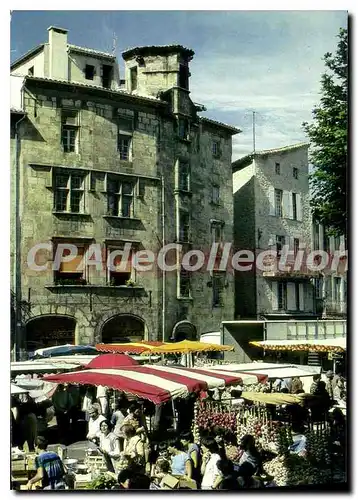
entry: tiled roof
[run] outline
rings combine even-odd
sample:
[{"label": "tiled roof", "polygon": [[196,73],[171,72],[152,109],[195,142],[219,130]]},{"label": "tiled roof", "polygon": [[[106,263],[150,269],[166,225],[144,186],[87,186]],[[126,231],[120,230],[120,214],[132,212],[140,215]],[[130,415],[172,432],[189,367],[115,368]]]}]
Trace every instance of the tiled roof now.
[{"label": "tiled roof", "polygon": [[258,151],[253,152],[242,157],[232,163],[232,167],[234,171],[242,169],[246,166],[252,161],[255,156],[262,156],[271,154],[275,154],[307,147],[309,147],[309,143],[298,143],[293,145],[285,146],[280,148],[270,149]]},{"label": "tiled roof", "polygon": [[89,89],[100,90],[111,93],[115,95],[123,95],[135,99],[139,99],[152,102],[157,104],[166,105],[167,103],[161,100],[154,97],[146,96],[140,96],[132,94],[127,91],[123,89],[114,90],[112,89],[104,88],[101,86],[94,85],[77,82],[65,80],[57,79],[42,77],[26,76],[24,80],[35,81],[40,81],[71,85],[81,87],[87,88]]},{"label": "tiled roof", "polygon": [[44,49],[45,44],[43,43],[33,48],[17,59],[10,65],[10,69],[14,69],[20,64],[32,56],[37,55],[35,54],[39,52]]},{"label": "tiled roof", "polygon": [[239,129],[230,125],[210,119],[205,117],[201,117],[200,120],[202,122],[206,122],[209,124],[216,125],[214,126],[225,128],[232,131],[235,134],[243,132]]},{"label": "tiled roof", "polygon": [[104,52],[84,47],[77,46],[72,44],[68,44],[67,46],[69,50],[69,51],[80,52],[90,55],[94,55],[95,56],[109,58],[115,60],[116,56],[111,53]]},{"label": "tiled roof", "polygon": [[303,142],[292,145],[286,146],[279,148],[263,150],[259,151],[255,151],[254,155],[258,155],[260,156],[262,155],[273,154],[288,151],[298,149],[304,147],[309,147],[309,143],[308,143]]},{"label": "tiled roof", "polygon": [[122,52],[123,59],[127,59],[133,56],[138,55],[164,54],[175,52],[183,52],[186,56],[191,57],[194,55],[194,51],[191,49],[183,46],[179,44],[171,44],[169,45],[158,45],[144,46],[140,46],[129,48]]},{"label": "tiled roof", "polygon": [[25,111],[19,108],[11,107],[10,110],[11,113],[25,113]]}]

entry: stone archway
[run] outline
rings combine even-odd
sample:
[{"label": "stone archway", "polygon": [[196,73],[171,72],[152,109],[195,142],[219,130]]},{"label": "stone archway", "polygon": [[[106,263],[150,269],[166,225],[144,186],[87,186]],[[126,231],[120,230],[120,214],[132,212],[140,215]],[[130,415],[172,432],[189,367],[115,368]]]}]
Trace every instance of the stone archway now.
[{"label": "stone archway", "polygon": [[76,321],[73,317],[60,315],[46,315],[33,318],[26,323],[26,345],[27,351],[32,352],[38,349],[52,346],[68,344],[75,344],[75,337]]},{"label": "stone archway", "polygon": [[172,339],[176,342],[178,342],[184,340],[196,340],[197,336],[196,328],[190,321],[184,320],[175,324],[175,325],[172,332]]},{"label": "stone archway", "polygon": [[118,314],[111,317],[103,324],[101,334],[101,343],[112,343],[137,342],[145,339],[145,323],[143,319],[137,316],[129,314]]}]

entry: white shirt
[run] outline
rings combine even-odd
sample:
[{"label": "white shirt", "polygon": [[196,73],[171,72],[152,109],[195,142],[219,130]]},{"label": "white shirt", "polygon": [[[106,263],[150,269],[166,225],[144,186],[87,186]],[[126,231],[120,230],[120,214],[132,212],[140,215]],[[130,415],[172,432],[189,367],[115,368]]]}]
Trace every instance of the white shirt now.
[{"label": "white shirt", "polygon": [[88,424],[88,430],[87,439],[91,439],[98,436],[100,431],[100,425],[102,421],[106,420],[106,419],[103,415],[99,415],[96,420],[91,419],[90,417]]},{"label": "white shirt", "polygon": [[220,459],[220,456],[215,453],[211,455],[209,460],[206,465],[201,486],[201,489],[211,489],[215,481],[215,480],[220,473],[217,467],[217,463]]},{"label": "white shirt", "polygon": [[99,385],[97,388],[97,390],[96,397],[99,398],[106,397],[107,395],[107,388],[104,386]]},{"label": "white shirt", "polygon": [[107,434],[106,436],[101,432],[99,436],[100,440],[100,447],[103,451],[107,452],[110,457],[119,457],[120,453],[118,438],[112,433]]}]

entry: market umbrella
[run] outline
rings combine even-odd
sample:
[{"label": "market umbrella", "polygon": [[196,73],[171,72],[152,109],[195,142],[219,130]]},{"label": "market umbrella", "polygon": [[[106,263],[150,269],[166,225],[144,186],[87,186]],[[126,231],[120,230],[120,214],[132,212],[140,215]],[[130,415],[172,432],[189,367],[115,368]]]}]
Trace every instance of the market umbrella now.
[{"label": "market umbrella", "polygon": [[87,384],[96,386],[100,385],[105,386],[149,400],[156,404],[160,404],[173,399],[186,397],[191,393],[197,393],[203,390],[218,388],[223,388],[228,385],[243,384],[242,376],[235,374],[218,374],[204,370],[187,369],[183,367],[171,367],[151,365],[141,365],[116,369],[87,369],[68,373],[56,374],[42,378],[48,382],[61,383]]},{"label": "market umbrella", "polygon": [[251,341],[250,344],[262,348],[266,350],[299,351],[331,352],[346,352],[346,337],[342,338],[299,340],[277,340],[255,341]]},{"label": "market umbrella", "polygon": [[188,354],[194,352],[224,351],[230,351],[235,348],[232,346],[221,345],[205,343],[197,341],[184,340],[179,342],[173,343],[167,343],[157,347],[150,347],[150,354],[165,354],[169,353],[182,354]]},{"label": "market umbrella", "polygon": [[76,345],[66,344],[68,345],[56,346],[47,348],[39,349],[35,351],[35,357],[50,357],[67,355],[84,354],[93,354],[97,353],[97,349],[95,347],[88,345]]},{"label": "market umbrella", "polygon": [[116,368],[120,368],[132,366],[139,366],[139,362],[130,357],[124,354],[103,354],[96,357],[88,363],[85,367],[85,369],[99,369]]},{"label": "market umbrella", "polygon": [[141,341],[134,343],[125,343],[103,344],[96,344],[96,349],[101,352],[124,353],[139,354],[146,353],[150,353],[152,349],[159,346],[164,344],[160,342],[150,341]]},{"label": "market umbrella", "polygon": [[19,387],[12,383],[11,384],[11,395],[24,394],[29,392],[29,390]]}]

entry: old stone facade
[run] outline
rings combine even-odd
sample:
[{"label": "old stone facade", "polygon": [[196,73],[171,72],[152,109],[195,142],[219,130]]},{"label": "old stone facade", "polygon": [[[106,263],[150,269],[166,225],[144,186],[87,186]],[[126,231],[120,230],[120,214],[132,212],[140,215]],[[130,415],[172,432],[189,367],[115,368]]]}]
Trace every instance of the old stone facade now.
[{"label": "old stone facade", "polygon": [[[113,56],[67,44],[67,30],[49,28],[49,43],[38,47],[13,64],[12,73],[17,80],[23,75],[22,110],[12,114],[15,125],[12,130],[12,216],[19,207],[18,225],[13,216],[11,245],[13,292],[24,307],[21,316],[23,334],[17,333],[17,347],[31,350],[47,345],[68,343],[89,344],[143,339],[150,340],[196,338],[203,332],[218,330],[223,319],[232,319],[234,308],[234,280],[230,273],[210,273],[204,268],[193,273],[177,269],[163,273],[156,264],[158,253],[164,244],[179,244],[183,247],[168,254],[167,261],[178,263],[184,253],[190,250],[202,250],[207,256],[213,242],[232,241],[233,205],[231,163],[232,135],[238,133],[238,129],[199,116],[202,107],[191,102],[189,87],[189,64],[194,52],[181,46],[140,47],[124,52],[126,85],[119,78],[118,64]],[[151,250],[156,259],[151,271],[137,270],[132,260],[123,271],[117,258],[111,271],[106,265],[108,253],[123,250],[126,244],[131,246],[132,255],[138,251]],[[67,249],[57,271],[53,269],[56,252],[62,245],[75,245],[78,257],[68,257]],[[93,265],[91,253],[94,244],[100,245],[104,265]],[[35,264],[46,270],[30,269],[28,261],[35,246]],[[16,263],[21,261],[21,272],[16,274]],[[16,171],[19,180],[16,194]]]},{"label": "old stone facade", "polygon": [[234,239],[236,250],[251,250],[256,256],[263,251],[278,251],[276,266],[272,271],[258,270],[257,265],[253,266],[251,271],[237,271],[235,280],[236,284],[236,316],[240,318],[277,319],[311,316],[316,314],[314,295],[313,274],[303,267],[297,272],[281,272],[277,267],[279,257],[284,245],[295,255],[301,250],[308,253],[311,247],[311,219],[309,201],[308,168],[308,144],[299,144],[274,150],[261,151],[238,160],[233,165],[234,211]]},{"label": "old stone facade", "polygon": [[326,229],[323,225],[313,221],[312,228],[312,245],[314,250],[320,250],[326,252],[329,256],[332,263],[338,254],[341,258],[337,261],[337,265],[328,266],[324,269],[319,278],[315,280],[315,295],[319,313],[326,318],[346,318],[347,308],[347,282],[348,260],[348,253],[344,236],[329,236]]}]

